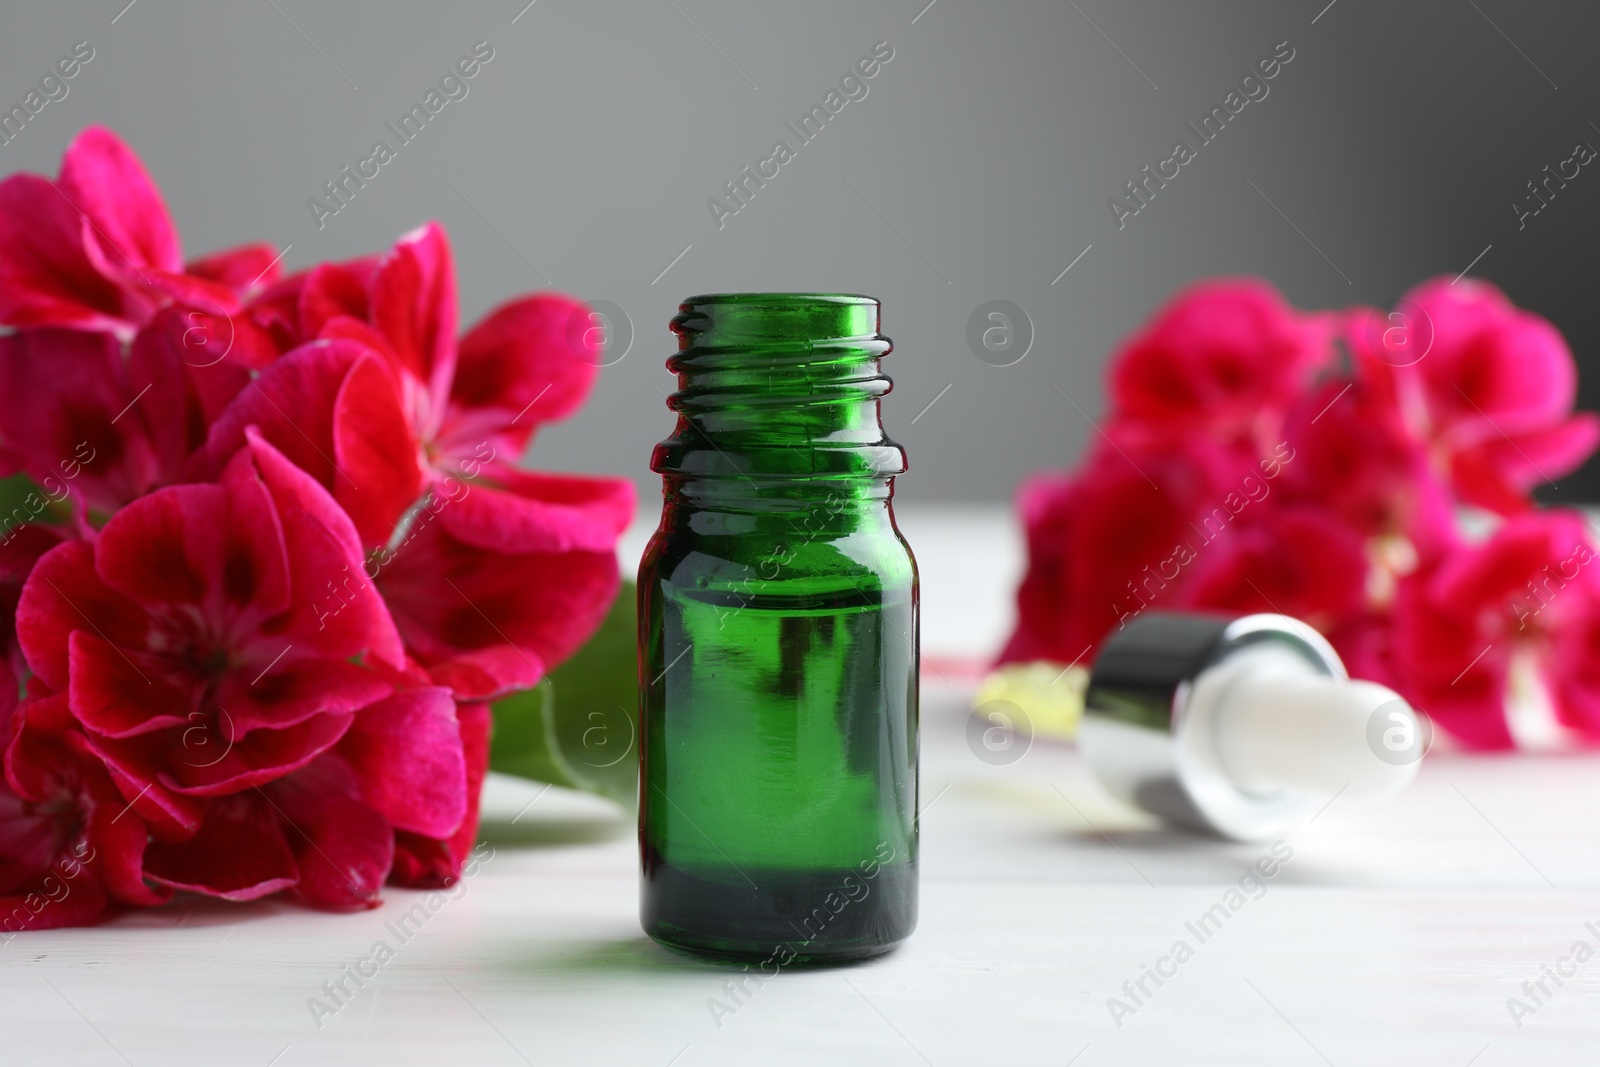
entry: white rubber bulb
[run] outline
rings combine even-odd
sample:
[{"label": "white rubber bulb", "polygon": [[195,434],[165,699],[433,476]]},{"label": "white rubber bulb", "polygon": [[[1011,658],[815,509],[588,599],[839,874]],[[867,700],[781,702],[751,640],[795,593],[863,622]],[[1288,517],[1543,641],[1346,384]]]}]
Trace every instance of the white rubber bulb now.
[{"label": "white rubber bulb", "polygon": [[[1215,741],[1222,764],[1241,788],[1266,794],[1284,788],[1375,803],[1400,792],[1415,776],[1420,759],[1384,758],[1419,737],[1422,728],[1413,709],[1395,692],[1377,683],[1266,673],[1237,681],[1220,711]],[[1377,728],[1373,727],[1374,713],[1383,708]]]}]

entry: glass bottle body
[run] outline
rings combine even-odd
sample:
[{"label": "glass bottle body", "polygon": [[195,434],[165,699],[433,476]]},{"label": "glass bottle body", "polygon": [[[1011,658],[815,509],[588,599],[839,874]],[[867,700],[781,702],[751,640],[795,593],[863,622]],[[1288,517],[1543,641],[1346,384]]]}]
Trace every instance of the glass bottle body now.
[{"label": "glass bottle body", "polygon": [[[681,405],[679,432],[656,453],[665,481],[663,517],[640,568],[642,922],[650,935],[675,948],[778,966],[794,961],[844,960],[885,952],[910,933],[916,917],[916,872],[918,600],[914,559],[894,524],[890,501],[899,450],[878,431],[865,456],[851,442],[820,461],[785,443],[775,450],[739,430],[792,423],[734,416],[709,427],[685,416]],[[783,365],[776,395],[792,398],[797,381],[850,383],[839,402],[797,404],[811,448],[824,450],[841,421],[868,439],[859,407],[877,424],[878,354],[870,345],[867,355]],[[770,371],[774,352],[727,351],[712,360],[719,369],[744,363]],[[737,397],[753,397],[746,383],[727,390],[710,406],[723,411]],[[711,443],[714,473],[684,473]],[[752,309],[712,312],[726,326]],[[680,368],[687,394],[694,393],[694,368]],[[706,342],[695,334],[686,351]]]}]

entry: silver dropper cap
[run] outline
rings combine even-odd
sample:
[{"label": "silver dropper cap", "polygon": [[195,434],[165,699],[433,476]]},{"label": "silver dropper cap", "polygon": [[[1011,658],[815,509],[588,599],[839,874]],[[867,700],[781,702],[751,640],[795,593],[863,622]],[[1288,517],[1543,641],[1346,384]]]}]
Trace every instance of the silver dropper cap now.
[{"label": "silver dropper cap", "polygon": [[1147,612],[1111,635],[1103,645],[1091,672],[1079,738],[1080,748],[1099,781],[1122,800],[1176,824],[1238,840],[1265,840],[1301,825],[1327,803],[1326,795],[1289,788],[1254,790],[1244,787],[1227,767],[1217,743],[1219,718],[1228,686],[1252,672],[1346,681],[1348,676],[1340,658],[1326,640],[1301,621],[1277,613],[1232,617],[1185,613]]}]

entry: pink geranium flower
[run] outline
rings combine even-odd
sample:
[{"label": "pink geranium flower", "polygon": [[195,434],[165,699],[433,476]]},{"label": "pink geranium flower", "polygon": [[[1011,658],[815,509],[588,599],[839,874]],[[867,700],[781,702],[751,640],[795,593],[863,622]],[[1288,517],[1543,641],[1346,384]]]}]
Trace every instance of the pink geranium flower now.
[{"label": "pink geranium flower", "polygon": [[1290,411],[1284,433],[1296,457],[1284,472],[1284,490],[1297,499],[1329,506],[1365,537],[1406,537],[1431,546],[1449,538],[1453,525],[1447,485],[1434,474],[1425,445],[1411,434],[1389,392],[1363,372],[1353,379],[1334,378],[1308,390]]},{"label": "pink geranium flower", "polygon": [[264,366],[280,352],[275,335],[244,310],[244,301],[276,282],[278,257],[271,245],[249,244],[184,264],[176,230],[158,190],[131,149],[106,128],[90,127],[67,148],[57,180],[22,173],[0,181],[0,324],[19,328],[0,339],[0,468],[61,482],[61,466],[88,468],[73,487],[84,507],[106,513],[149,490],[171,483],[218,413],[249,380],[251,369]]},{"label": "pink geranium flower", "polygon": [[[390,693],[388,682],[349,660],[366,652],[394,664],[402,657],[397,633],[376,594],[361,596],[329,626],[311,611],[319,583],[360,557],[347,521],[317,485],[263,442],[238,453],[216,485],[173,486],[149,495],[120,510],[94,541],[64,543],[41,558],[24,588],[18,612],[18,636],[31,669],[52,691],[64,693],[93,745],[148,820],[176,834],[195,831],[205,799],[273,780],[308,761],[342,737],[355,711]],[[216,762],[192,750],[198,739],[221,751]]]},{"label": "pink geranium flower", "polygon": [[464,700],[485,700],[535,683],[593,631],[618,586],[613,546],[633,513],[632,485],[624,480],[529,473],[512,465],[539,425],[571,413],[588,393],[597,369],[581,304],[560,295],[537,295],[502,305],[456,342],[454,273],[443,228],[431,224],[407,235],[382,259],[319,267],[297,283],[298,333],[312,338],[269,366],[219,418],[189,471],[207,477],[253,427],[322,484],[350,515],[371,557],[366,570],[382,590],[415,659]]},{"label": "pink geranium flower", "polygon": [[[1300,316],[1261,283],[1205,282],[1182,293],[1116,355],[1109,372],[1112,404],[1103,437],[1076,473],[1033,476],[1020,492],[1029,563],[1017,595],[1017,626],[1000,658],[1078,662],[1128,611],[1156,607],[1296,614],[1326,634],[1355,675],[1394,685],[1469,745],[1494,748],[1514,743],[1507,705],[1546,702],[1559,724],[1585,738],[1600,738],[1600,583],[1588,564],[1596,552],[1581,520],[1563,512],[1531,512],[1530,488],[1580,465],[1600,440],[1600,417],[1572,411],[1577,371],[1559,332],[1482,282],[1437,280],[1415,288],[1391,316],[1360,308],[1343,316],[1349,365],[1335,361],[1328,316]],[[1463,501],[1513,516],[1474,542],[1455,512]]]},{"label": "pink geranium flower", "polygon": [[170,307],[155,313],[126,346],[108,333],[49,328],[28,329],[0,338],[0,442],[14,465],[50,494],[60,492],[77,504],[80,519],[92,512],[101,517],[150,491],[178,481],[189,457],[204,442],[208,425],[251,379],[250,371],[238,362],[211,358],[189,343],[196,329],[183,309]]},{"label": "pink geranium flower", "polygon": [[46,326],[108,331],[126,340],[162,307],[179,304],[225,320],[252,287],[273,281],[275,250],[260,243],[214,254],[185,269],[177,230],[156,187],[136,155],[110,129],[91,126],[80,133],[64,153],[59,177],[54,181],[35,174],[17,174],[0,182],[0,324],[21,327]]},{"label": "pink geranium flower", "polygon": [[1514,306],[1496,287],[1480,281],[1435,279],[1408,292],[1392,316],[1364,310],[1352,316],[1348,339],[1365,373],[1377,388],[1388,391],[1410,432],[1421,442],[1460,500],[1506,514],[1529,508],[1529,489],[1577,469],[1600,441],[1600,417],[1588,412],[1574,414],[1577,369],[1563,337],[1547,320]]},{"label": "pink geranium flower", "polygon": [[1126,455],[1109,448],[1098,451],[1077,475],[1039,475],[1024,483],[1019,495],[1030,563],[1017,595],[1018,623],[1000,658],[1001,662],[1048,660],[1063,663],[1087,661],[1086,654],[1111,631],[1149,607],[1174,608],[1183,605],[1183,590],[1194,574],[1193,564],[1205,546],[1204,517],[1222,504],[1237,466],[1227,451],[1203,440],[1190,453],[1145,451]]},{"label": "pink geranium flower", "polygon": [[1269,498],[1242,510],[1238,518],[1199,555],[1185,600],[1189,606],[1235,613],[1275,612],[1292,615],[1325,632],[1360,610],[1364,601],[1368,565],[1361,536],[1334,511],[1313,505],[1287,505]]},{"label": "pink geranium flower", "polygon": [[[166,841],[158,833],[144,864],[145,876],[156,883],[236,900],[254,899],[286,888],[311,905],[343,909],[377,906],[381,884],[395,875],[404,884],[427,884],[406,868],[396,872],[397,842],[421,840],[444,852],[434,884],[448,883],[459,871],[461,860],[448,847],[477,805],[467,799],[469,776],[453,699],[443,687],[405,688],[357,711],[340,741],[301,767],[262,786],[221,796],[209,802],[202,822],[191,837]],[[476,833],[476,818],[467,833]]]},{"label": "pink geranium flower", "polygon": [[9,933],[91,923],[112,901],[137,905],[159,904],[170,896],[169,888],[145,884],[141,869],[148,836],[142,820],[132,812],[72,718],[62,696],[31,701],[20,710],[0,716],[0,737],[4,742],[5,779],[0,784],[0,929]]},{"label": "pink geranium flower", "polygon": [[1114,356],[1109,376],[1112,434],[1120,440],[1137,444],[1151,440],[1174,443],[1201,435],[1251,453],[1268,454],[1281,439],[1282,418],[1326,358],[1331,324],[1325,316],[1305,316],[1291,309],[1268,283],[1255,279],[1202,281],[1177,295]]},{"label": "pink geranium flower", "polygon": [[1591,736],[1600,735],[1600,673],[1593,658],[1600,645],[1600,577],[1594,566],[1595,555],[1584,520],[1574,513],[1553,511],[1511,517],[1484,544],[1462,545],[1401,583],[1395,609],[1393,657],[1402,691],[1454,735],[1476,748],[1509,748],[1515,743],[1506,710],[1511,699],[1514,669],[1520,662],[1528,669],[1525,678],[1543,686],[1560,723]]},{"label": "pink geranium flower", "polygon": [[632,485],[621,480],[528,473],[514,466],[539,426],[574,411],[597,374],[586,307],[555,293],[509,301],[457,339],[455,279],[448,240],[435,223],[407,235],[388,253],[279,277],[274,246],[253,244],[184,262],[174,223],[143,164],[110,130],[88,128],[66,150],[58,178],[21,174],[0,181],[0,476],[21,472],[38,487],[12,509],[0,550],[0,741],[0,927],[10,930],[89,922],[110,906],[158,904],[179,889],[243,901],[282,891],[321,908],[372,906],[384,881],[435,888],[453,883],[474,840],[489,754],[490,699],[538,680],[591,634],[617,591],[615,542],[632,514]]}]

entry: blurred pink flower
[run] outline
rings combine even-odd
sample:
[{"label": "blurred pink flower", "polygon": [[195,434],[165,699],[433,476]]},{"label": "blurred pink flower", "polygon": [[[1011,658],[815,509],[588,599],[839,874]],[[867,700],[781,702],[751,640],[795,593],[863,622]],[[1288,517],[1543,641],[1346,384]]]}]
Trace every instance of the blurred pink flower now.
[{"label": "blurred pink flower", "polygon": [[1395,408],[1463,502],[1507,514],[1529,508],[1528,490],[1575,470],[1600,442],[1600,417],[1588,412],[1572,413],[1576,395],[1576,366],[1561,332],[1540,316],[1516,307],[1490,283],[1466,279],[1453,283],[1441,277],[1412,289],[1389,316],[1366,309],[1352,315],[1347,337],[1364,377],[1392,395]]},{"label": "blurred pink flower", "polygon": [[[1181,293],[1117,354],[1108,373],[1112,406],[1099,441],[1077,473],[1032,476],[1019,494],[1029,563],[1018,593],[1018,622],[1000,660],[1082,661],[1105,634],[1145,607],[1292,614],[1327,634],[1354,674],[1395,686],[1457,737],[1479,748],[1513,744],[1507,705],[1542,693],[1562,726],[1600,742],[1600,580],[1585,569],[1595,550],[1583,521],[1567,512],[1531,512],[1530,488],[1579,466],[1600,440],[1600,416],[1573,412],[1577,368],[1556,329],[1482,282],[1437,280],[1416,287],[1390,315],[1360,308],[1343,316],[1350,366],[1335,366],[1329,326],[1337,317],[1294,313],[1264,282],[1205,281]],[[1510,516],[1480,544],[1468,538],[1455,511],[1463,501]]]},{"label": "blurred pink flower", "polygon": [[1394,615],[1392,655],[1397,683],[1402,692],[1450,732],[1474,748],[1509,748],[1514,742],[1507,715],[1515,664],[1521,656],[1532,669],[1528,677],[1543,684],[1560,723],[1600,741],[1600,595],[1600,578],[1593,565],[1595,554],[1583,517],[1571,512],[1552,511],[1512,516],[1482,544],[1462,545],[1400,582]]},{"label": "blurred pink flower", "polygon": [[1078,662],[1112,630],[1150,605],[1175,607],[1207,531],[1196,522],[1221,505],[1235,467],[1226,451],[1201,439],[1189,453],[1145,451],[1129,457],[1109,448],[1098,451],[1076,475],[1043,474],[1025,481],[1019,495],[1030,563],[1017,595],[1018,621],[1000,661],[1050,660],[1061,663]]},{"label": "blurred pink flower", "polygon": [[1110,431],[1121,443],[1184,442],[1201,435],[1252,454],[1269,452],[1281,439],[1282,418],[1326,359],[1332,322],[1328,316],[1306,316],[1289,307],[1275,289],[1259,279],[1228,279],[1199,282],[1170,299],[1149,323],[1114,355],[1109,373]]}]

